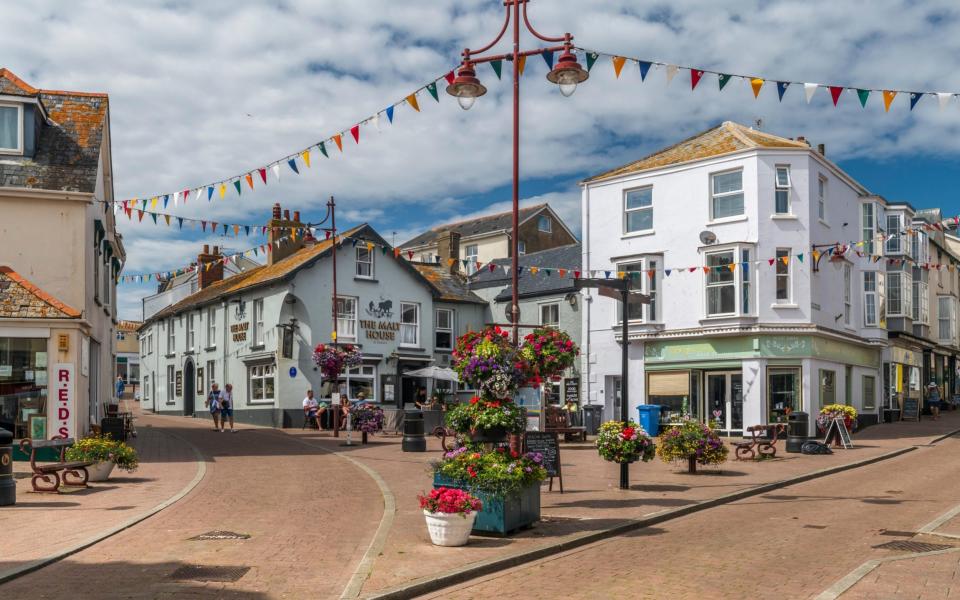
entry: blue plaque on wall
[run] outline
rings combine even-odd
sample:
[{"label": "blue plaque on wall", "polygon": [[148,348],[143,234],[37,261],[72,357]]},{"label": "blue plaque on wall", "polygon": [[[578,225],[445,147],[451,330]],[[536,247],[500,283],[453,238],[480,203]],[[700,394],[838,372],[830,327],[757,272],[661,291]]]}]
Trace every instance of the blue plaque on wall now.
[{"label": "blue plaque on wall", "polygon": [[295,367],[290,367],[289,372],[289,374],[291,378],[295,378],[297,374],[297,368]]}]

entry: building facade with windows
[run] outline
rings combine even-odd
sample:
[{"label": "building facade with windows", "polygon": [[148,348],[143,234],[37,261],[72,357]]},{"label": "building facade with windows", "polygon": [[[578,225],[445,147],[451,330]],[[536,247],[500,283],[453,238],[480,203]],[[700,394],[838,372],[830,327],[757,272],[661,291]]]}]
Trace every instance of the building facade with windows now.
[{"label": "building facade with windows", "polygon": [[[802,140],[786,139],[728,122],[630,164],[586,180],[583,184],[583,271],[595,277],[629,277],[637,290],[651,298],[645,305],[639,296],[627,305],[630,410],[642,403],[662,405],[668,422],[686,413],[703,420],[718,420],[722,431],[735,435],[752,425],[783,421],[790,412],[805,411],[815,416],[821,406],[837,402],[855,405],[866,420],[877,419],[882,381],[884,262],[860,259],[865,247],[879,240],[869,192]],[[608,418],[618,414],[620,398],[620,302],[585,291],[582,332],[587,349],[584,387],[588,402],[603,404]]]},{"label": "building facade with windows", "polygon": [[[217,254],[206,251],[198,257],[199,291],[149,317],[140,330],[143,407],[157,412],[184,415],[204,415],[203,403],[212,383],[233,385],[237,421],[277,426],[299,426],[303,421],[302,400],[309,388],[320,398],[328,398],[335,391],[333,383],[323,381],[312,357],[314,346],[333,340],[333,241],[306,238],[274,240],[274,231],[302,228],[296,212],[292,219],[276,205],[270,225],[270,241],[282,243],[268,254],[267,263],[222,280],[219,263],[208,270],[205,266]],[[397,257],[393,249],[367,224],[343,232],[336,240],[337,288],[336,315],[336,341],[360,346],[364,362],[345,373],[337,386],[353,400],[362,393],[366,400],[389,407],[412,403],[418,388],[428,383],[404,373],[443,361],[452,349],[451,339],[468,329],[482,325],[484,301],[469,293],[462,275],[436,265],[416,265]]]},{"label": "building facade with windows", "polygon": [[126,257],[112,209],[113,185],[109,119],[109,100],[106,94],[35,89],[6,69],[0,68],[0,297],[0,426],[13,432],[15,437],[78,437],[87,433],[103,414],[105,402],[113,396],[114,342],[117,318],[116,278]]},{"label": "building facade with windows", "polygon": [[122,320],[117,323],[114,346],[116,366],[114,378],[121,377],[124,382],[124,390],[122,398],[130,399],[140,396],[140,372],[139,366],[140,355],[139,348],[140,344],[138,331],[143,322]]}]

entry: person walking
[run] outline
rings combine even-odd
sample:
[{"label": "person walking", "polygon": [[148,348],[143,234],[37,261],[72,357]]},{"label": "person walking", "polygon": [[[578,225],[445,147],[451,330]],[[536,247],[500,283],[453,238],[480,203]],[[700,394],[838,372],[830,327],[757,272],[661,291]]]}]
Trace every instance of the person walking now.
[{"label": "person walking", "polygon": [[233,387],[231,383],[227,383],[221,396],[220,401],[220,415],[221,431],[225,431],[226,424],[226,420],[229,419],[230,431],[234,433],[238,433],[234,426],[234,421],[233,410],[234,406],[232,392]]},{"label": "person walking", "polygon": [[220,406],[221,392],[217,383],[212,383],[210,391],[204,403],[205,407],[208,407],[212,417],[214,426],[214,431],[221,431]]},{"label": "person walking", "polygon": [[116,394],[117,400],[122,400],[125,388],[125,384],[122,376],[118,375],[117,380],[115,384]]},{"label": "person walking", "polygon": [[931,381],[928,385],[927,390],[927,404],[930,409],[933,420],[939,420],[940,407],[941,403],[941,397],[939,388],[935,381]]}]

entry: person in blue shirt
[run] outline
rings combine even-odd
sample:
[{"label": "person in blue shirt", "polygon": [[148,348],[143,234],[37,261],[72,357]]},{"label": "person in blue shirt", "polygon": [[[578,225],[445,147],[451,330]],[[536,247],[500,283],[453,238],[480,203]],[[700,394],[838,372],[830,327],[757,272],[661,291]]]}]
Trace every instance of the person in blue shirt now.
[{"label": "person in blue shirt", "polygon": [[116,396],[118,399],[122,399],[125,388],[125,384],[122,376],[118,376],[115,385],[116,392]]},{"label": "person in blue shirt", "polygon": [[941,403],[941,397],[939,389],[935,381],[931,381],[928,385],[927,390],[927,406],[930,408],[933,420],[939,420],[940,407]]}]

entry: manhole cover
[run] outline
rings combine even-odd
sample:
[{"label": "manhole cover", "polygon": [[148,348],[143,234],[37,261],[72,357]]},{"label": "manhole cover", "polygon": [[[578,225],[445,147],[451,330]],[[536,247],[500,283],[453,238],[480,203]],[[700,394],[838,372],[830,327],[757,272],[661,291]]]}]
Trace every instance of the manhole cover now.
[{"label": "manhole cover", "polygon": [[218,530],[204,533],[189,539],[189,541],[214,540],[235,540],[248,539],[252,536],[248,534],[237,533],[228,531],[222,531]]},{"label": "manhole cover", "polygon": [[169,576],[172,580],[188,580],[208,582],[236,582],[246,574],[251,567],[215,566],[185,565],[180,567]]},{"label": "manhole cover", "polygon": [[901,540],[899,541],[894,541],[882,544],[874,547],[881,549],[914,553],[930,552],[952,548],[952,546],[946,545]]}]

